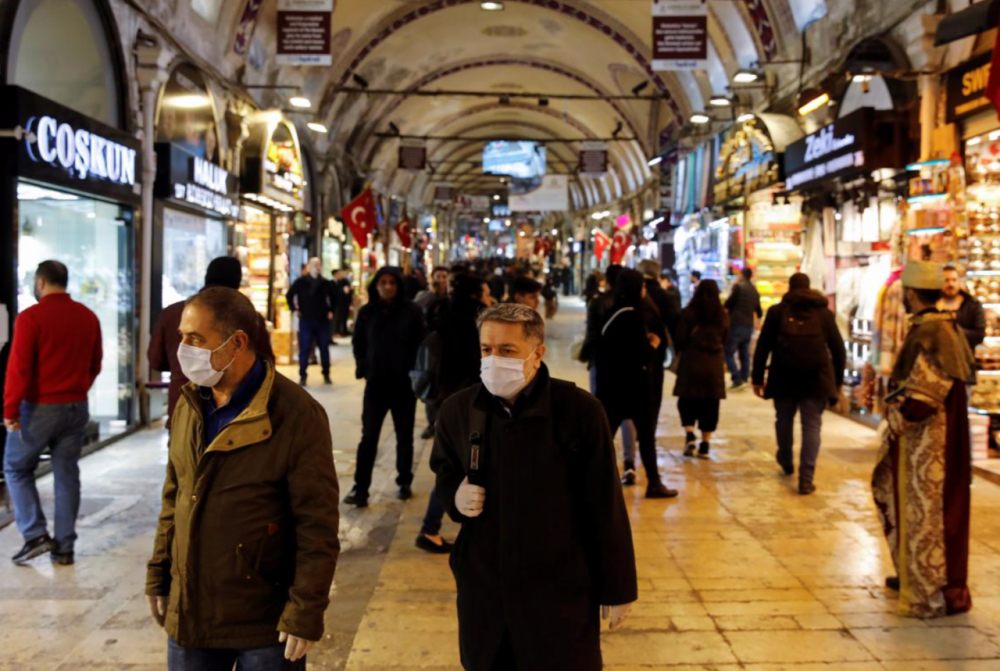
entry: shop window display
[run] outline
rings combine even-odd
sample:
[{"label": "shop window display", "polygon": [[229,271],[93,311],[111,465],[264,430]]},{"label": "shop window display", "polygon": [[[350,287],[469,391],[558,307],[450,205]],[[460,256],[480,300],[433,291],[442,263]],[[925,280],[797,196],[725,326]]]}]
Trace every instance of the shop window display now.
[{"label": "shop window display", "polygon": [[773,189],[753,193],[748,200],[748,208],[746,216],[746,264],[755,271],[755,279],[764,311],[778,303],[787,292],[789,278],[798,271],[803,261],[803,249],[801,211],[801,199],[789,197],[777,199]]},{"label": "shop window display", "polygon": [[134,291],[130,257],[132,212],[129,208],[22,181],[18,185],[19,236],[18,241],[17,307],[20,312],[37,303],[34,294],[34,270],[40,262],[50,259],[58,260],[68,265],[70,276],[69,291],[73,297],[95,312],[101,324],[104,356],[102,370],[89,394],[90,414],[98,432],[89,439],[104,439],[127,429],[133,392],[132,388]]},{"label": "shop window display", "polygon": [[193,215],[165,207],[163,218],[163,263],[161,305],[166,306],[186,299],[198,292],[202,287],[204,275],[211,260],[217,257],[226,255],[226,223],[220,220]]}]

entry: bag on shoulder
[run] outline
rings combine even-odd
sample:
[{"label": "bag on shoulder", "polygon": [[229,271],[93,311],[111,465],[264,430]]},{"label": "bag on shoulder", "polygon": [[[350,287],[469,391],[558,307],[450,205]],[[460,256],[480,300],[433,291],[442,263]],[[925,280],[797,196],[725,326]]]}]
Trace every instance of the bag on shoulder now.
[{"label": "bag on shoulder", "polygon": [[818,370],[831,360],[825,336],[821,311],[816,309],[795,310],[790,308],[783,314],[779,332],[777,353],[779,362],[783,367],[801,370]]},{"label": "bag on shoulder", "polygon": [[426,403],[436,398],[439,391],[439,382],[442,341],[440,334],[436,330],[427,335],[418,348],[414,369],[410,372],[411,386],[415,396]]}]

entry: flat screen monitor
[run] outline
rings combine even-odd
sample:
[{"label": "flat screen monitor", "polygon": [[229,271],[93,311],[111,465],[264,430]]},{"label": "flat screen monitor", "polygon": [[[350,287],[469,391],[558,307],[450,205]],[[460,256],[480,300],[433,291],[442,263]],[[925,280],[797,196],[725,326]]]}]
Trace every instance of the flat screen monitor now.
[{"label": "flat screen monitor", "polygon": [[486,144],[483,156],[483,169],[485,173],[509,176],[514,178],[529,179],[540,177],[546,175],[546,148],[537,142],[531,141],[494,141]]}]

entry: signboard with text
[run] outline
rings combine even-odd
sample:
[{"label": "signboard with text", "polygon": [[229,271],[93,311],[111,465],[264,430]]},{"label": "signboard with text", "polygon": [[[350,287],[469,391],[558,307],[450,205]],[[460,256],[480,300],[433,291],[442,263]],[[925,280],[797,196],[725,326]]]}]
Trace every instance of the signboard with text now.
[{"label": "signboard with text", "polygon": [[426,143],[420,140],[404,140],[400,142],[398,157],[398,166],[400,170],[415,171],[425,171],[427,163],[427,154]]},{"label": "signboard with text", "polygon": [[332,13],[334,9],[334,0],[278,0],[277,35],[278,41],[276,59],[278,65],[332,66]]},{"label": "signboard with text", "polygon": [[666,71],[703,69],[707,68],[708,48],[708,4],[706,0],[653,0],[653,69],[657,71]]},{"label": "signboard with text", "polygon": [[947,99],[946,112],[946,122],[955,123],[990,109],[992,104],[986,92],[991,70],[992,52],[986,52],[949,71],[946,76]]},{"label": "signboard with text", "polygon": [[583,176],[594,177],[602,177],[608,172],[609,166],[609,146],[608,142],[592,141],[581,143],[579,159],[579,171]]}]

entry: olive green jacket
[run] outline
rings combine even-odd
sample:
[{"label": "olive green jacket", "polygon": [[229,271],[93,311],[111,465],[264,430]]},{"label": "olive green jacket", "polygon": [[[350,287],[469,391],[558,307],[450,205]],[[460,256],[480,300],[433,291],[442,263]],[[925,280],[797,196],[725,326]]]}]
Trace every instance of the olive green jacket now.
[{"label": "olive green jacket", "polygon": [[248,407],[207,446],[203,447],[204,423],[196,385],[185,385],[172,422],[166,478],[153,554],[147,569],[146,595],[170,596],[165,625],[166,633],[184,648],[252,648],[278,644],[278,631],[316,642],[322,637],[325,611],[339,553],[339,488],[333,459],[330,427],[325,411],[308,393],[267,365],[266,379]]}]

